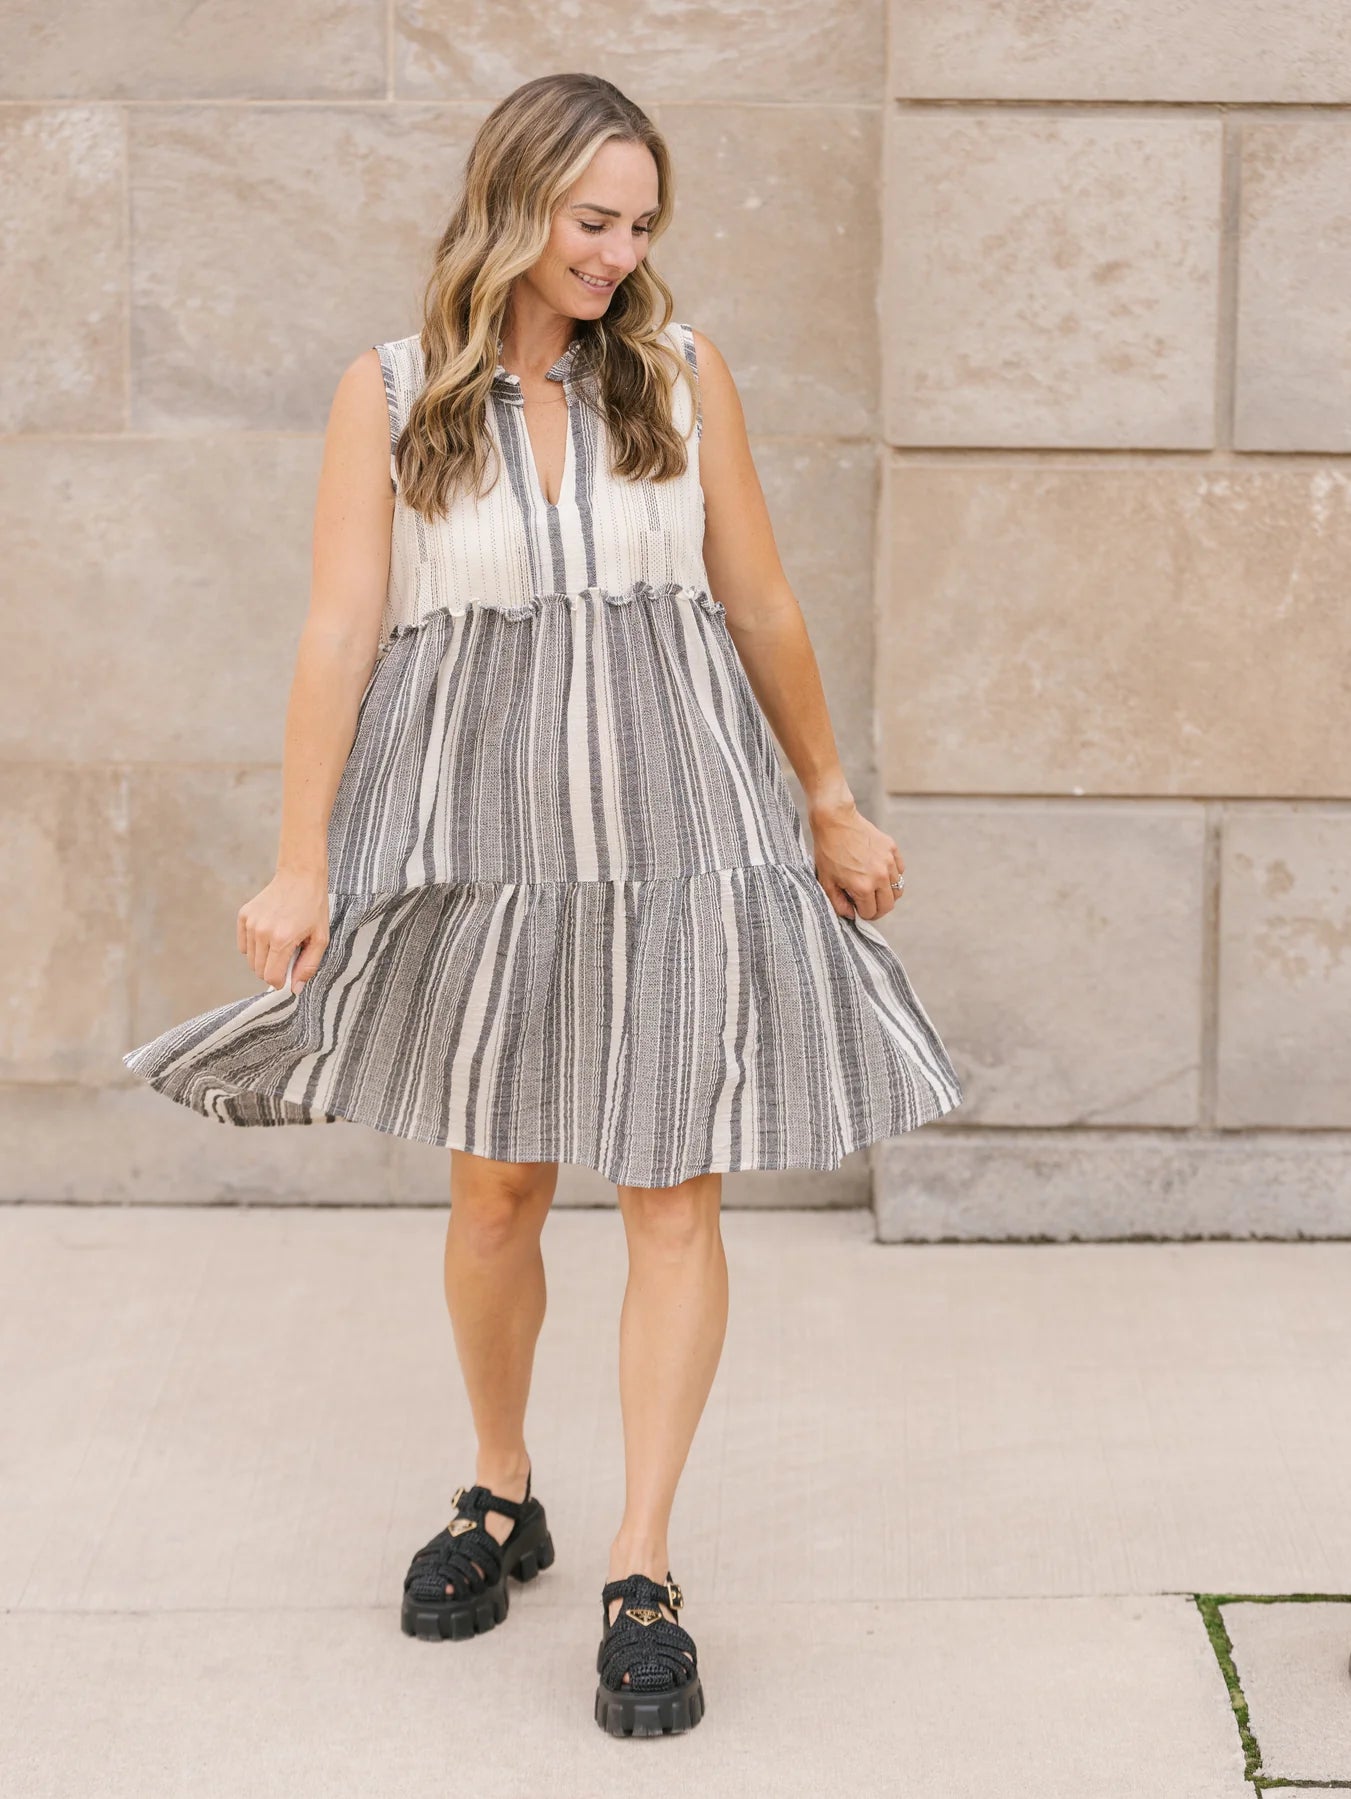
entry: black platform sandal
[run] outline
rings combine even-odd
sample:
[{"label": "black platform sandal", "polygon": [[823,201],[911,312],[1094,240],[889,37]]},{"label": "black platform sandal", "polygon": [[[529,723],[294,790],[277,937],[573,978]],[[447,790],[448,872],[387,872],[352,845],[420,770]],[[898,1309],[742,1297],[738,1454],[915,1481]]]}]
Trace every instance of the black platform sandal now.
[{"label": "black platform sandal", "polygon": [[[531,1477],[528,1472],[524,1498],[520,1503],[494,1494],[482,1485],[458,1488],[452,1498],[457,1515],[414,1555],[404,1582],[401,1622],[403,1632],[424,1640],[462,1639],[485,1632],[504,1620],[508,1611],[507,1576],[526,1582],[553,1563],[555,1554],[542,1505],[530,1492]],[[507,1538],[500,1544],[486,1528],[486,1513],[497,1510],[515,1520]],[[453,1583],[454,1594],[446,1594],[446,1583]]]},{"label": "black platform sandal", "polygon": [[[657,1736],[686,1730],[696,1725],[706,1709],[693,1638],[682,1626],[666,1618],[659,1607],[664,1602],[678,1613],[684,1597],[668,1571],[665,1586],[638,1572],[606,1583],[602,1591],[603,1631],[596,1658],[600,1678],[595,1701],[595,1721],[614,1736]],[[625,1601],[610,1624],[608,1607],[617,1597]]]}]

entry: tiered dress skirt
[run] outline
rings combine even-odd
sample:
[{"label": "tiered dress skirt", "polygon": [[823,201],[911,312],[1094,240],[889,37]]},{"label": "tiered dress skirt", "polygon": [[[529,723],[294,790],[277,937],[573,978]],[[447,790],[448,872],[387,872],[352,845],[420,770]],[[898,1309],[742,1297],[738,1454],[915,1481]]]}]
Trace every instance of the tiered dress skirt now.
[{"label": "tiered dress skirt", "polygon": [[440,607],[385,642],[364,694],[329,824],[329,943],[311,980],[230,1002],[171,1029],[122,1058],[157,1091],[211,1119],[242,1126],[354,1121],[401,1136],[510,1161],[580,1163],[621,1184],[662,1187],[710,1170],[836,1168],[849,1151],[939,1118],[962,1101],[959,1079],[899,960],[874,924],[838,916],[820,884],[773,743],[717,603],[703,587],[638,582],[624,591],[540,595],[523,606]]}]

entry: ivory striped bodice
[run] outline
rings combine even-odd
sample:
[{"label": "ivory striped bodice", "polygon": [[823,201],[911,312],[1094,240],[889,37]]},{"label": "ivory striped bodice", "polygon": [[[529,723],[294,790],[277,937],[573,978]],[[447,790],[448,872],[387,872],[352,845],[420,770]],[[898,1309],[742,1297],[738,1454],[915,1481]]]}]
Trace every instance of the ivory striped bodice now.
[{"label": "ivory striped bodice", "polygon": [[[618,479],[611,473],[603,422],[583,401],[573,375],[581,339],[576,337],[547,374],[563,388],[570,418],[559,502],[550,506],[541,492],[527,432],[519,378],[497,365],[486,422],[500,459],[500,474],[486,496],[456,495],[443,519],[428,521],[403,503],[392,448],[425,377],[420,337],[411,336],[379,346],[391,419],[391,480],[396,490],[389,577],[380,644],[443,608],[455,614],[477,605],[504,610],[533,609],[542,597],[628,592],[635,583],[708,589],[702,554],[704,507],[698,460],[701,420],[685,382],[676,380],[673,391],[674,423],[687,442],[688,464],[684,474],[664,482]],[[667,327],[666,338],[696,368],[691,328],[675,321]]]}]

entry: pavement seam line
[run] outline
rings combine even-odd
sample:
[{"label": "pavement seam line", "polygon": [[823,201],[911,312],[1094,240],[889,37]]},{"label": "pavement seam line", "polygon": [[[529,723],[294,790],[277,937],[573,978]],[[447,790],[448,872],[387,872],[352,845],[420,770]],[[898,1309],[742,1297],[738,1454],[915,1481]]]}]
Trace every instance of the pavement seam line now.
[{"label": "pavement seam line", "polygon": [[1262,1754],[1250,1721],[1249,1709],[1237,1670],[1232,1643],[1221,1613],[1221,1606],[1234,1604],[1351,1603],[1351,1595],[1337,1594],[1296,1593],[1272,1595],[1244,1594],[1193,1594],[1229,1696],[1245,1757],[1244,1775],[1258,1791],[1287,1790],[1351,1790],[1351,1779],[1320,1780],[1266,1775],[1261,1772]]}]

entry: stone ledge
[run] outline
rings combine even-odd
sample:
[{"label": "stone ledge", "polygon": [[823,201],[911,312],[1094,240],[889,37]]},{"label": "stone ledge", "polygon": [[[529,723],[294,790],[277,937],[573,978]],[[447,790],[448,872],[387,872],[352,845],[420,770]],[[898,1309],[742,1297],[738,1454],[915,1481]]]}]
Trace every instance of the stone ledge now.
[{"label": "stone ledge", "polygon": [[1187,1239],[1203,1237],[1330,1238],[1351,1236],[1351,1132],[1248,1132],[1092,1130],[963,1130],[944,1124],[889,1140],[873,1148],[876,1224],[878,1241]]}]

